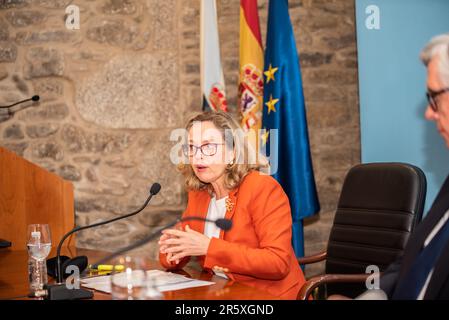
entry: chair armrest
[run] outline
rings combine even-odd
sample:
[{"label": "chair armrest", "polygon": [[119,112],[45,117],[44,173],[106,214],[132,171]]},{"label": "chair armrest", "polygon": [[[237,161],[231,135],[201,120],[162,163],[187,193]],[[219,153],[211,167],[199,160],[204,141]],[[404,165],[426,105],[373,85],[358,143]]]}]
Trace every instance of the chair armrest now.
[{"label": "chair armrest", "polygon": [[310,264],[318,262],[323,261],[325,260],[327,255],[327,251],[324,251],[317,254],[310,256],[299,258],[297,260],[300,265],[303,265]]},{"label": "chair armrest", "polygon": [[329,283],[351,283],[364,282],[371,274],[326,274],[324,275],[317,276],[308,280],[302,287],[299,292],[297,296],[297,300],[307,300],[314,289],[324,284]]}]

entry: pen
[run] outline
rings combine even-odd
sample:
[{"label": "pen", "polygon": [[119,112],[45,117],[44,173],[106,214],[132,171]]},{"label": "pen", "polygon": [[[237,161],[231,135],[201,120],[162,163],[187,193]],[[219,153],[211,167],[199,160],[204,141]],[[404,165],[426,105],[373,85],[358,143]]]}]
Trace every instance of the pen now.
[{"label": "pen", "polygon": [[94,265],[89,265],[89,268],[94,270],[103,271],[113,271],[111,270],[115,269],[115,271],[122,271],[124,270],[124,266],[122,265],[106,265],[102,264],[98,265],[99,264],[92,264]]}]

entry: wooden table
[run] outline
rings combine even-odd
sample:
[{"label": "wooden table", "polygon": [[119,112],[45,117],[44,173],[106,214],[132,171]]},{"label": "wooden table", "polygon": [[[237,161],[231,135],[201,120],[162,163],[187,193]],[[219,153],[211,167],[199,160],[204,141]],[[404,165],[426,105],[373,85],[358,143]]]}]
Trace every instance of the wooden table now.
[{"label": "wooden table", "polygon": [[[243,300],[278,300],[279,298],[251,287],[235,282],[198,270],[193,267],[186,267],[181,273],[196,279],[216,282],[212,285],[173,291],[164,292],[164,298],[168,300],[232,300],[236,299]],[[0,299],[7,299],[13,297],[26,296],[29,291],[27,275],[27,264],[28,254],[26,250],[12,251],[4,249],[0,249]],[[68,249],[63,249],[63,254],[72,257],[76,255],[87,255],[90,264],[97,261],[108,253],[98,251],[83,249],[70,248]],[[112,295],[96,291],[95,290],[93,300],[110,300]],[[155,269],[162,269],[157,261],[153,261],[151,267]],[[49,257],[55,256],[55,250],[52,250]]]}]

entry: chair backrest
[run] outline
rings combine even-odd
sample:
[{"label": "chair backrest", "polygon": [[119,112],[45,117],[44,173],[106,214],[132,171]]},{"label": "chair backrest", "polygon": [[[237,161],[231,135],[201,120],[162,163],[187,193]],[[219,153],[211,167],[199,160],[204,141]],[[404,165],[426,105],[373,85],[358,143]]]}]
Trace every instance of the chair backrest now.
[{"label": "chair backrest", "polygon": [[[327,251],[326,274],[342,274],[365,273],[367,266],[373,265],[378,266],[381,272],[403,252],[410,235],[422,217],[426,194],[426,178],[422,170],[415,166],[403,163],[372,163],[356,165],[348,172],[343,185],[333,225],[330,234]],[[337,293],[354,297],[367,289],[364,283],[362,284],[333,284],[327,286],[327,294]]]}]

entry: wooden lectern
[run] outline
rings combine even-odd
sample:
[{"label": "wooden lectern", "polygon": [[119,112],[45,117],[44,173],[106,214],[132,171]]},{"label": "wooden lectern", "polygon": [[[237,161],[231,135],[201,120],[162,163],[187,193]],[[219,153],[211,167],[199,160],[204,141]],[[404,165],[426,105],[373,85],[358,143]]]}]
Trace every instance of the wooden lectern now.
[{"label": "wooden lectern", "polygon": [[[52,238],[52,247],[56,246],[63,235],[74,227],[74,195],[72,183],[28,161],[7,149],[0,147],[0,238],[13,242],[9,250],[26,250],[27,226],[34,223],[49,224]],[[73,243],[66,242],[67,245],[73,245]]]}]

